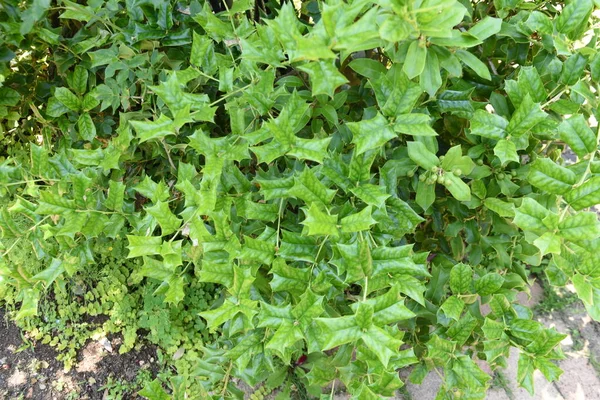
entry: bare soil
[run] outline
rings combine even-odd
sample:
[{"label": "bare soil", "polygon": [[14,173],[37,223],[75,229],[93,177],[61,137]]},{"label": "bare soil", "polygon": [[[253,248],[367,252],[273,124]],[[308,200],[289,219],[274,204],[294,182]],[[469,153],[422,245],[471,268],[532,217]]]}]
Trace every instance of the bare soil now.
[{"label": "bare soil", "polygon": [[[137,351],[120,354],[110,350],[110,342],[118,342],[119,338],[108,338],[108,342],[89,341],[85,347],[78,353],[78,364],[68,372],[63,370],[63,364],[56,360],[57,352],[53,347],[39,343],[31,346],[24,342],[20,329],[6,320],[4,311],[0,309],[0,399],[67,400],[75,399],[88,400],[104,400],[108,398],[109,390],[103,387],[110,379],[132,382],[141,368],[149,369],[153,377],[159,369],[155,347],[148,345]],[[129,393],[126,398],[136,398],[135,393]]]}]

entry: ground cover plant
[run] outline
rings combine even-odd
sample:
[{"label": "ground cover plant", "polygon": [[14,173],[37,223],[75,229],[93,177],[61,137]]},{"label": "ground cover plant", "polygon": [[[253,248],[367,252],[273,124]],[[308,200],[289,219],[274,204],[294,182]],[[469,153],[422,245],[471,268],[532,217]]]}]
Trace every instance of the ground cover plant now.
[{"label": "ground cover plant", "polygon": [[[531,270],[543,272],[552,286],[572,284],[593,319],[600,320],[600,224],[589,208],[600,203],[600,161],[595,159],[598,148],[598,91],[600,63],[596,1],[341,0],[288,2],[240,0],[230,2],[123,0],[5,2],[0,3],[0,230],[0,295],[7,310],[32,339],[56,346],[68,369],[80,346],[99,333],[122,334],[122,353],[147,340],[157,345],[174,368],[139,391],[146,398],[261,398],[273,390],[282,398],[329,398],[341,386],[356,399],[391,397],[403,384],[397,370],[412,366],[411,381],[419,384],[430,372],[444,379],[437,399],[483,399],[492,379],[480,366],[504,367],[510,347],[519,349],[518,382],[532,393],[535,369],[552,382],[562,375],[554,361],[564,357],[558,343],[566,336],[533,320],[531,310],[517,303],[516,294],[528,290]],[[568,147],[578,156],[574,165],[564,165],[560,153]]]}]

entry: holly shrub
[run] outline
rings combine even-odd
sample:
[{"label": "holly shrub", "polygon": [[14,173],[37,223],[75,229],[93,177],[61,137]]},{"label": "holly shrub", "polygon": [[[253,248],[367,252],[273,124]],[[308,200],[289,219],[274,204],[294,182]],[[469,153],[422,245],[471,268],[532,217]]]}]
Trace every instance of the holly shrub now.
[{"label": "holly shrub", "polygon": [[[600,202],[600,161],[595,161],[598,145],[600,63],[598,1],[444,0],[212,1],[93,0],[78,2],[63,0],[3,1],[0,5],[1,230],[0,293],[21,306],[10,314],[19,322],[34,319],[53,290],[75,293],[82,276],[117,274],[120,294],[137,291],[119,324],[139,324],[180,358],[179,338],[191,337],[198,356],[184,368],[186,383],[172,390],[173,398],[240,398],[251,386],[257,399],[277,387],[283,397],[331,396],[341,385],[357,400],[392,396],[403,384],[397,371],[411,366],[410,382],[419,383],[431,372],[444,378],[437,399],[482,399],[492,379],[481,367],[503,368],[512,347],[519,351],[518,383],[533,394],[533,372],[538,370],[550,381],[559,380],[562,334],[533,320],[531,310],[517,302],[517,293],[530,290],[532,268],[543,272],[552,286],[572,284],[592,317],[600,320],[600,223],[590,208]],[[108,271],[101,248],[121,243],[132,263]],[[184,320],[171,342],[152,315]],[[172,391],[157,380],[139,393],[151,399],[164,399]],[[112,312],[91,294],[82,312],[94,315]],[[577,160],[567,166],[560,153],[570,151]],[[125,327],[132,342],[138,327]],[[135,315],[135,303],[148,304]]]}]

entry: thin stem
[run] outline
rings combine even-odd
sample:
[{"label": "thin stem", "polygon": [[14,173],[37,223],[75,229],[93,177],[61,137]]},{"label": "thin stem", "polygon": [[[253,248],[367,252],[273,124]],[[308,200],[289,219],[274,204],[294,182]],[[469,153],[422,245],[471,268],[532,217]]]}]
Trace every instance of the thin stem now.
[{"label": "thin stem", "polygon": [[230,361],[225,377],[222,390],[221,392],[221,396],[224,396],[227,391],[227,386],[230,378],[230,374],[232,367],[232,361]]}]

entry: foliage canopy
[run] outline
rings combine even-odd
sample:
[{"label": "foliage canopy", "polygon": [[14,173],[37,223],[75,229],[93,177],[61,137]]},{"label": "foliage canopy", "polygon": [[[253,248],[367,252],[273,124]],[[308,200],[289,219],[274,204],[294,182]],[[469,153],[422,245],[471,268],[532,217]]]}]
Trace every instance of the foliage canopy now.
[{"label": "foliage canopy", "polygon": [[[129,258],[139,260],[127,285],[156,282],[155,296],[164,296],[164,308],[179,306],[199,283],[215,284],[219,294],[199,316],[220,338],[200,345],[204,359],[186,373],[187,390],[216,398],[242,395],[235,382],[291,388],[314,396],[336,379],[358,400],[391,396],[402,385],[397,370],[412,365],[411,381],[420,383],[429,372],[445,377],[437,399],[482,399],[491,381],[478,362],[502,368],[512,346],[520,351],[518,383],[533,393],[533,371],[540,370],[549,381],[558,379],[562,371],[552,362],[564,357],[558,344],[565,336],[532,320],[532,312],[515,301],[517,292],[528,290],[530,267],[541,265],[551,285],[573,284],[592,317],[600,320],[600,223],[589,207],[600,203],[600,163],[597,159],[600,58],[594,0],[555,1],[381,0],[274,2],[237,1],[216,15],[207,3],[197,1],[95,0],[80,4],[67,0],[5,1],[0,6],[0,152],[1,231],[0,294],[15,289],[21,305],[17,320],[36,316],[40,297],[54,285],[67,288],[81,272],[97,268],[97,245],[126,240]],[[8,257],[18,243],[27,243],[41,263],[16,262]],[[140,393],[152,400],[168,396],[156,381]],[[568,147],[578,160],[566,166],[560,155]]]}]

